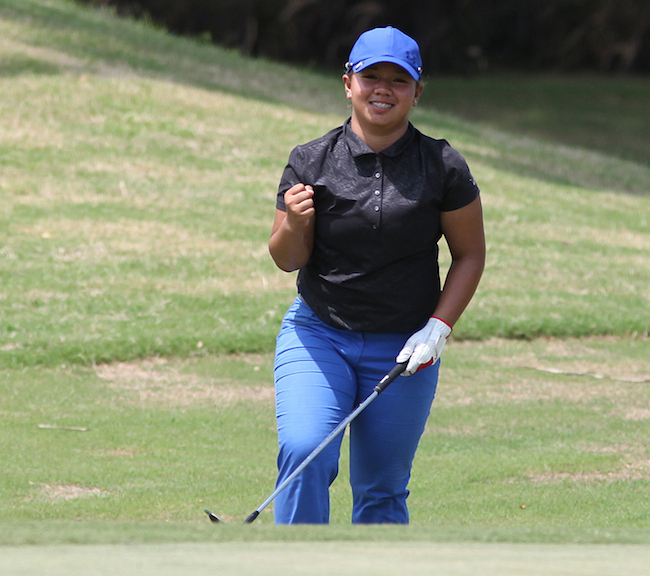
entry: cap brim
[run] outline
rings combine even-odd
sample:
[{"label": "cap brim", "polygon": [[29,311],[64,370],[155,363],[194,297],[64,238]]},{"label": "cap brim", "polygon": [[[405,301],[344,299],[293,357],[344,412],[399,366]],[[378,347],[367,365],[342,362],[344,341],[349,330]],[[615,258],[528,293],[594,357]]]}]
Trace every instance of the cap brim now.
[{"label": "cap brim", "polygon": [[363,65],[357,68],[358,64],[356,66],[352,66],[352,71],[359,72],[368,67],[378,63],[387,62],[395,64],[403,68],[414,80],[419,81],[421,77],[421,75],[414,67],[404,60],[389,56],[381,56],[377,57],[369,58],[363,60]]}]

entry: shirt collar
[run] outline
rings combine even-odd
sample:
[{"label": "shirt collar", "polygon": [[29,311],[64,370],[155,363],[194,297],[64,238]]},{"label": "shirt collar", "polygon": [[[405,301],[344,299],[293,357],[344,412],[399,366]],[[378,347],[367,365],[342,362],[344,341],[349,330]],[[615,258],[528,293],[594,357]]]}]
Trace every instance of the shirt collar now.
[{"label": "shirt collar", "polygon": [[[374,155],[376,154],[358,135],[354,133],[351,127],[351,119],[348,119],[344,125],[344,136],[353,157],[357,157],[370,154]],[[407,132],[397,141],[378,154],[393,157],[400,154],[413,138],[415,131],[414,126],[409,122]]]}]

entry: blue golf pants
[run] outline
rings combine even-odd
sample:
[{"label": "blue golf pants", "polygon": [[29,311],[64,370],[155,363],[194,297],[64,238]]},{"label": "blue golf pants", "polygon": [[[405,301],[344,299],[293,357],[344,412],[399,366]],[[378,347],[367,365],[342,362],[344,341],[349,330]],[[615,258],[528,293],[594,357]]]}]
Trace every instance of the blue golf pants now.
[{"label": "blue golf pants", "polygon": [[[286,314],[277,341],[275,364],[276,410],[279,444],[277,486],[290,475],[336,426],[370,395],[378,382],[395,364],[395,358],[410,334],[352,332],[331,327],[321,321],[301,299],[297,298]],[[350,424],[350,478],[353,500],[352,523],[408,523],[407,490],[413,459],[428,417],[437,386],[439,363],[407,377],[399,377]],[[307,523],[326,523],[330,520],[329,487],[337,476],[342,434],[327,446],[276,498],[274,508],[276,524]]]}]

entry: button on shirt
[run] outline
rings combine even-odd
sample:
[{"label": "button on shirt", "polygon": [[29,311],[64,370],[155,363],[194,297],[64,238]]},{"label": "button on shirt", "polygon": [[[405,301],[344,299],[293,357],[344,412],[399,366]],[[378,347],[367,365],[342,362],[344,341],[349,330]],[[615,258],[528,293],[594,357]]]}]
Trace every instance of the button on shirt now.
[{"label": "button on shirt", "polygon": [[352,131],[349,119],[344,125],[313,141],[296,147],[291,153],[279,186],[277,208],[285,211],[284,193],[296,183],[313,186],[316,213],[314,247],[310,260],[298,273],[298,291],[305,301],[324,322],[341,329],[372,332],[411,332],[421,327],[434,310],[440,295],[440,285],[437,244],[441,236],[440,212],[458,209],[472,202],[480,193],[463,157],[445,141],[427,137],[410,125],[405,135],[393,145],[379,153],[373,151]]}]

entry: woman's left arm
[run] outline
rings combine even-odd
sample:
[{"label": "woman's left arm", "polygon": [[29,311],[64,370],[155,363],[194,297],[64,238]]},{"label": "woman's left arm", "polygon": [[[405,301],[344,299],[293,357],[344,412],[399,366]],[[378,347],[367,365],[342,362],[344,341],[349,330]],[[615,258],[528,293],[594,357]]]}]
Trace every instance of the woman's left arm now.
[{"label": "woman's left arm", "polygon": [[460,209],[441,213],[441,226],[452,256],[452,263],[448,273],[435,311],[424,327],[410,337],[395,359],[397,363],[408,362],[402,375],[407,376],[433,364],[438,360],[453,326],[462,314],[473,296],[480,280],[485,262],[485,244],[481,203],[477,197],[472,203]]},{"label": "woman's left arm", "polygon": [[478,196],[473,202],[462,208],[441,213],[441,228],[450,249],[452,260],[437,307],[433,315],[453,327],[464,311],[471,300],[479,283],[484,268],[486,251],[481,200]]}]

